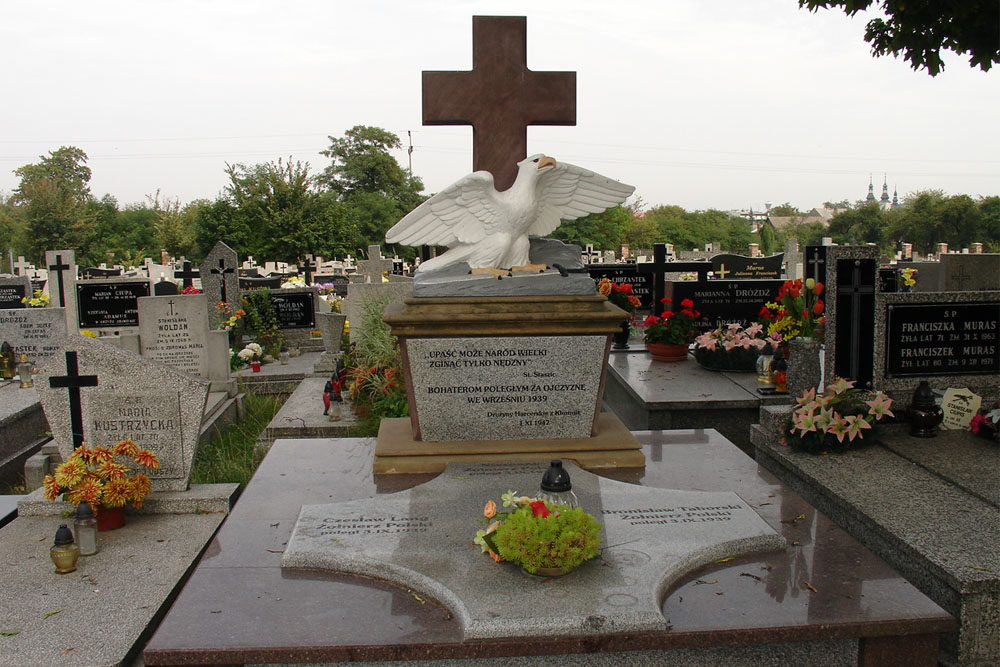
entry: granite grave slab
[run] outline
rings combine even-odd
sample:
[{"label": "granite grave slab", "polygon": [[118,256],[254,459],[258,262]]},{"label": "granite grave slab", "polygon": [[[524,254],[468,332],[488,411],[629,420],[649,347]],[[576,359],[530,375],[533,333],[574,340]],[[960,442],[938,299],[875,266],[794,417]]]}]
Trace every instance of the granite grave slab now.
[{"label": "granite grave slab", "polygon": [[29,279],[25,276],[17,276],[10,278],[0,277],[0,310],[15,309],[21,309],[26,307],[26,304],[22,302],[22,299],[31,297],[33,293]]},{"label": "granite grave slab", "polygon": [[208,317],[214,325],[220,318],[215,306],[221,302],[225,302],[232,312],[239,308],[240,294],[239,278],[237,272],[238,260],[236,252],[223,242],[219,240],[206,256],[199,268],[202,290],[207,297]]},{"label": "granite grave slab", "polygon": [[1000,290],[1000,254],[958,254],[950,253],[941,256],[939,261],[943,278],[942,291],[993,291]]},{"label": "granite grave slab", "polygon": [[138,301],[140,350],[144,357],[158,361],[186,373],[207,377],[209,372],[209,353],[207,337],[209,333],[207,301],[205,294],[158,296],[142,298]]},{"label": "granite grave slab", "polygon": [[49,307],[47,308],[27,308],[0,310],[0,342],[8,341],[18,355],[25,353],[31,361],[37,365],[45,361],[59,350],[67,335],[66,308]]},{"label": "granite grave slab", "polygon": [[466,639],[547,635],[578,635],[593,632],[594,619],[600,619],[602,631],[660,631],[668,625],[660,610],[661,598],[672,583],[695,568],[719,559],[784,549],[786,542],[735,493],[686,491],[643,488],[595,476],[571,464],[566,464],[582,507],[602,521],[602,555],[556,581],[527,576],[510,563],[498,566],[469,543],[486,498],[496,499],[508,489],[533,495],[547,465],[541,462],[451,464],[439,478],[413,489],[383,497],[324,505],[304,505],[281,562],[284,568],[322,568],[374,577],[411,588],[442,602],[459,619]]},{"label": "granite grave slab", "polygon": [[183,491],[187,489],[210,382],[177,371],[168,366],[122,350],[112,344],[82,336],[74,336],[67,339],[61,350],[40,368],[35,384],[54,439],[64,460],[72,453],[75,443],[81,439],[92,445],[109,445],[127,437],[156,453],[161,461],[161,469],[148,472],[153,490]]},{"label": "granite grave slab", "polygon": [[606,336],[550,336],[479,338],[411,338],[406,341],[406,358],[419,420],[420,439],[425,441],[492,440],[524,438],[587,438],[592,435],[606,345]]}]

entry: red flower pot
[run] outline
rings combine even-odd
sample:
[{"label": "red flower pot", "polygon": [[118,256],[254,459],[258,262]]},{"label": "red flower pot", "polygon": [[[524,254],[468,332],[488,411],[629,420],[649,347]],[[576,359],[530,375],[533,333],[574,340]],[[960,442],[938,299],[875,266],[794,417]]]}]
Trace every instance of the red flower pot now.
[{"label": "red flower pot", "polygon": [[653,360],[667,362],[678,362],[686,360],[688,351],[688,344],[673,345],[657,343],[647,343],[647,348]]},{"label": "red flower pot", "polygon": [[99,509],[96,515],[97,531],[110,531],[124,526],[125,512],[124,506],[120,507],[108,507],[102,504]]},{"label": "red flower pot", "polygon": [[256,360],[255,360],[250,363],[253,372],[258,373],[256,372],[260,372],[261,368],[261,362]]}]

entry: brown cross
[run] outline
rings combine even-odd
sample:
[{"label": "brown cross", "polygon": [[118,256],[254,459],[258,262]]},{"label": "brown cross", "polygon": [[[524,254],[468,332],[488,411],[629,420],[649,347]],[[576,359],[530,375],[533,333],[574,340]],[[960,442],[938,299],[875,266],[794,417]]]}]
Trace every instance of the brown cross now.
[{"label": "brown cross", "polygon": [[508,189],[516,177],[516,163],[527,155],[527,125],[576,125],[576,72],[533,72],[526,67],[526,17],[499,17],[473,16],[473,69],[469,71],[423,71],[422,76],[423,125],[452,125],[469,124],[473,126],[473,170],[490,170],[498,190]]}]

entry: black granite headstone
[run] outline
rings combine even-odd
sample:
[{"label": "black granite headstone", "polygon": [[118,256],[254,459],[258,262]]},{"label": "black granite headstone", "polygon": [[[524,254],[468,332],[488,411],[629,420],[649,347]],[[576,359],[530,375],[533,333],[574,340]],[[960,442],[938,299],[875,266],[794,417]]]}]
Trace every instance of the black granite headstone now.
[{"label": "black granite headstone", "polygon": [[803,269],[805,279],[812,278],[818,282],[825,283],[826,279],[826,266],[827,246],[806,246],[804,256],[804,265]]},{"label": "black granite headstone", "polygon": [[25,308],[26,304],[22,303],[22,299],[26,297],[30,298],[32,295],[26,278],[20,278],[19,282],[15,282],[0,284],[0,309],[10,309]]},{"label": "black granite headstone", "polygon": [[1000,375],[1000,302],[978,302],[974,303],[938,303],[894,304],[888,307],[886,315],[885,367],[887,378],[968,375]]},{"label": "black granite headstone", "polygon": [[172,281],[163,279],[153,285],[153,294],[156,296],[168,296],[177,295],[179,292],[177,285]]},{"label": "black granite headstone", "polygon": [[667,261],[666,245],[662,243],[655,243],[653,250],[653,262],[637,263],[635,268],[638,273],[651,274],[653,281],[653,298],[652,302],[653,314],[660,315],[664,309],[660,300],[666,296],[666,283],[665,274],[669,272],[677,273],[690,272],[697,272],[699,281],[707,281],[707,275],[711,268],[711,263],[706,261],[676,262]]},{"label": "black granite headstone", "polygon": [[678,281],[670,283],[671,301],[668,308],[675,312],[681,309],[681,302],[685,299],[691,299],[695,309],[703,315],[696,327],[699,331],[710,331],[728,323],[739,323],[745,327],[759,320],[761,309],[767,301],[776,301],[778,292],[785,281],[777,280],[747,280],[743,281]]},{"label": "black granite headstone", "polygon": [[780,279],[784,254],[780,253],[772,256],[755,258],[732,254],[721,254],[713,256],[710,260],[714,279],[719,280],[774,279]]},{"label": "black granite headstone", "polygon": [[315,318],[314,301],[315,297],[313,292],[290,292],[286,290],[278,290],[270,293],[277,317],[279,328],[285,329],[306,328],[315,328]]},{"label": "black granite headstone", "polygon": [[121,276],[122,270],[119,268],[110,268],[88,267],[81,270],[82,277],[86,279],[96,279]]},{"label": "black granite headstone", "polygon": [[78,325],[83,328],[114,328],[138,326],[138,298],[150,296],[150,287],[148,281],[112,283],[96,281],[77,282]]},{"label": "black granite headstone", "polygon": [[241,290],[249,290],[265,288],[272,289],[277,289],[281,287],[281,275],[270,277],[239,277],[239,286]]},{"label": "black granite headstone", "polygon": [[591,264],[586,267],[590,276],[595,280],[595,284],[605,277],[615,284],[632,284],[633,294],[641,301],[640,310],[652,310],[653,298],[653,275],[649,273],[638,273],[635,268],[635,264],[626,265],[610,264],[605,265],[599,264]]},{"label": "black granite headstone", "polygon": [[[837,283],[834,297],[837,316],[833,342],[836,346],[835,367],[833,371],[836,376],[854,380],[857,387],[872,388],[874,376],[874,339],[872,333],[875,328],[875,285],[877,274],[877,262],[872,259],[845,259],[837,259]],[[827,332],[827,345],[831,341]]]}]

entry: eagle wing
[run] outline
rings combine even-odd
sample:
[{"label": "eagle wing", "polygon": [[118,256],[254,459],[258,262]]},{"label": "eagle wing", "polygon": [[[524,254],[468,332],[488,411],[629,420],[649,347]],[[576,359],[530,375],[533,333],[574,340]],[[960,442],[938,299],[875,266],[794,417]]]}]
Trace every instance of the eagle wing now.
[{"label": "eagle wing", "polygon": [[558,227],[562,220],[571,220],[593,213],[599,213],[624,202],[634,191],[634,187],[606,177],[572,164],[561,162],[554,168],[540,176],[536,182],[536,196],[539,206],[536,218],[528,230],[529,234],[540,236],[548,235]]},{"label": "eagle wing", "polygon": [[477,171],[464,177],[422,203],[396,223],[386,234],[386,243],[400,243],[413,246],[422,245],[438,245],[451,247],[460,244],[476,243],[489,234],[502,229],[508,222],[502,206],[498,202],[492,174],[486,171]]}]

